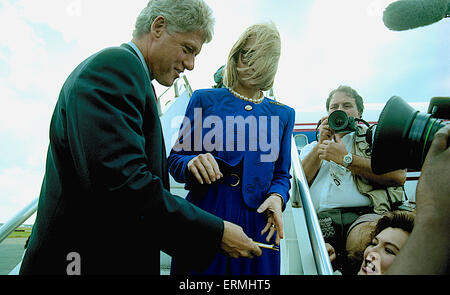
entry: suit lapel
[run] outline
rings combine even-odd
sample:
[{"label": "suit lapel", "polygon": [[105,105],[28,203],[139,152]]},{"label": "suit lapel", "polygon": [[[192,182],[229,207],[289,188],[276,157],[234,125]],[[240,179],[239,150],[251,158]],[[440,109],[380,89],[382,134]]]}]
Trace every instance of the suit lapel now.
[{"label": "suit lapel", "polygon": [[[164,185],[169,190],[169,186],[168,173],[166,159],[166,151],[164,138],[162,126],[159,120],[159,114],[160,110],[157,105],[156,94],[153,86],[149,80],[150,85],[151,85],[149,93],[150,99],[148,102],[150,109],[155,112],[155,118],[158,118],[158,122],[154,122],[158,127],[160,133],[161,143],[160,147],[162,156],[161,163],[161,168],[162,173],[161,178],[163,179]],[[120,46],[129,51],[137,57],[140,60],[138,53],[128,44],[125,43]]]}]

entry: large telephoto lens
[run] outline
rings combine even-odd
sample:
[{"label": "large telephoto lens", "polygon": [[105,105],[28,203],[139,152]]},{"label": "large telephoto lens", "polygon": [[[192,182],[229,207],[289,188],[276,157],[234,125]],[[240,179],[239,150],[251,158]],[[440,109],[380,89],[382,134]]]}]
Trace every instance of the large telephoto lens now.
[{"label": "large telephoto lens", "polygon": [[389,100],[381,113],[375,133],[371,159],[371,164],[373,172],[377,174],[381,174],[400,169],[408,168],[420,170],[435,134],[439,129],[445,126],[441,119],[432,118],[430,114],[422,113],[415,110],[399,97],[395,96]]}]

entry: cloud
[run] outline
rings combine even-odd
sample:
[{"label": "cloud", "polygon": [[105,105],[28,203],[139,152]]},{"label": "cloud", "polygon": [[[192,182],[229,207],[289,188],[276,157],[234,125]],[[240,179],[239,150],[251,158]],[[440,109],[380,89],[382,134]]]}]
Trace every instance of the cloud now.
[{"label": "cloud", "polygon": [[[418,103],[431,95],[445,95],[449,93],[450,77],[448,69],[441,65],[449,56],[444,36],[449,24],[444,22],[419,29],[398,33],[387,30],[381,22],[382,10],[393,0],[344,0],[340,1],[318,0],[311,1],[239,0],[207,0],[216,17],[215,35],[212,42],[203,46],[202,52],[196,60],[195,71],[186,73],[193,89],[212,87],[213,83],[213,74],[226,60],[229,50],[246,27],[257,22],[272,20],[278,25],[282,39],[282,54],[275,83],[275,89],[280,101],[295,108],[298,122],[315,122],[324,111],[324,103],[329,92],[340,84],[348,84],[358,90],[364,97],[368,111],[378,111],[392,94],[405,95],[404,99],[414,99],[417,107],[423,108],[426,103]],[[117,45],[130,40],[136,18],[143,7],[147,4],[148,0],[118,1],[96,0],[0,0],[0,25],[3,29],[0,44],[0,131],[2,158],[0,169],[0,223],[7,212],[13,212],[38,195],[43,175],[48,138],[49,121],[61,87],[70,72],[85,58],[104,47]],[[162,93],[166,88],[156,85],[158,93]]]},{"label": "cloud", "polygon": [[45,147],[48,141],[48,128],[51,114],[62,79],[59,72],[52,67],[54,60],[49,54],[45,39],[37,34],[36,30],[29,22],[18,7],[7,3],[0,9],[0,26],[14,29],[4,30],[6,36],[0,40],[0,45],[3,49],[0,56],[8,68],[8,72],[0,75],[0,106],[0,138],[11,140],[2,144],[2,151],[8,153],[3,155],[4,159],[9,157],[14,158],[18,150],[26,152],[21,157],[24,163],[33,167],[37,166],[42,168],[45,157]]},{"label": "cloud", "polygon": [[[331,90],[342,84],[348,84],[356,88],[363,86],[365,82],[371,80],[378,67],[376,53],[393,40],[392,34],[385,29],[380,18],[375,11],[374,5],[370,6],[370,2],[357,0],[337,1],[318,0],[313,2],[307,14],[307,19],[305,23],[306,29],[302,35],[291,39],[286,54],[289,58],[284,60],[280,67],[280,72],[287,72],[291,68],[290,76],[286,75],[277,80],[280,94],[286,92],[283,98],[293,105],[300,108],[314,104],[322,105]],[[371,1],[378,3],[379,8],[383,6],[381,2]]]},{"label": "cloud", "polygon": [[[37,198],[39,193],[43,175],[43,171],[38,171],[31,169],[27,169],[17,167],[0,170],[1,205],[0,208],[0,223],[6,222],[16,214],[24,207],[30,203],[33,199]],[[34,216],[28,222],[34,222]]]},{"label": "cloud", "polygon": [[125,6],[122,1],[92,0],[42,0],[38,1],[28,0],[22,0],[17,2],[16,6],[19,6],[25,18],[34,23],[42,23],[46,24],[53,29],[62,33],[66,42],[75,42],[83,44],[91,44],[95,46],[113,42],[123,42],[124,39],[130,39],[135,20],[140,11],[145,7],[148,1],[144,0],[138,0],[128,1]]}]

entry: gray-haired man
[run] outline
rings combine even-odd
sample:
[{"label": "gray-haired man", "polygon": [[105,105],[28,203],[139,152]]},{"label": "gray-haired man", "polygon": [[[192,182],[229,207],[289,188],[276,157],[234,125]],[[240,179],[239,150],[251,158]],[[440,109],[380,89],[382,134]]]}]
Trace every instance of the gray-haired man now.
[{"label": "gray-haired man", "polygon": [[203,43],[211,41],[214,22],[210,8],[201,0],[152,0],[138,17],[132,41],[119,47],[107,48],[86,59],[70,74],[62,89],[52,117],[46,171],[41,191],[37,217],[21,269],[21,274],[120,274],[124,273],[147,274],[159,274],[159,250],[186,261],[194,269],[201,269],[207,266],[219,250],[224,250],[233,257],[261,255],[261,250],[244,233],[241,228],[203,211],[183,199],[170,194],[164,142],[151,80],[156,79],[161,85],[170,86],[182,71],[193,69],[195,57],[201,50]]}]

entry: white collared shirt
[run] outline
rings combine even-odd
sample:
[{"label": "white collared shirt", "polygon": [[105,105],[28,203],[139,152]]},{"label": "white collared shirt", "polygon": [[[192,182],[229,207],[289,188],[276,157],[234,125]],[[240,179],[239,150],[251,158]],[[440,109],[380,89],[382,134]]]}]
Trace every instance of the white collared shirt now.
[{"label": "white collared shirt", "polygon": [[[317,213],[328,209],[367,206],[371,205],[370,199],[359,192],[357,188],[350,170],[331,161],[323,161],[314,181],[310,188],[310,194]],[[343,143],[346,145],[347,151],[351,151],[354,136],[355,132],[351,132],[342,138]],[[315,141],[302,148],[300,156],[302,161],[318,143]]]},{"label": "white collared shirt", "polygon": [[145,61],[145,59],[143,55],[137,46],[131,41],[127,43],[129,44],[138,55],[140,60],[149,79],[151,82],[151,76],[147,65]]}]

